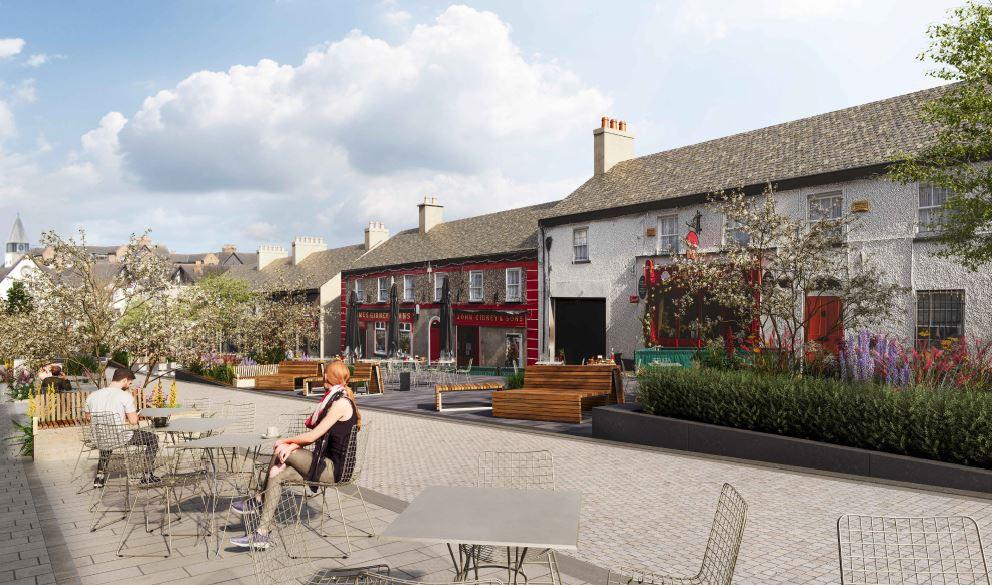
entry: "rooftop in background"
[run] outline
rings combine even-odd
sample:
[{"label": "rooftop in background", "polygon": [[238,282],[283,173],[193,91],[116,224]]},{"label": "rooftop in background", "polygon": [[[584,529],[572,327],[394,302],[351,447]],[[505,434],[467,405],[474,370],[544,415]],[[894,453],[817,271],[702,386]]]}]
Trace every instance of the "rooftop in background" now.
[{"label": "rooftop in background", "polygon": [[928,142],[934,129],[919,118],[922,105],[946,92],[947,85],[839,110],[815,116],[618,162],[606,172],[592,177],[546,214],[547,223],[557,223],[554,218],[580,217],[584,214],[616,208],[619,213],[625,208],[683,196],[704,195],[718,191],[823,175],[829,181],[829,174],[856,169],[869,169],[893,162],[901,155],[919,152]]},{"label": "rooftop in background", "polygon": [[358,244],[310,253],[295,266],[291,255],[271,261],[261,269],[257,269],[253,266],[233,266],[225,273],[229,277],[245,280],[253,287],[266,289],[281,290],[288,285],[296,290],[305,289],[317,289],[345,269],[365,251],[364,245]]},{"label": "rooftop in background", "polygon": [[541,204],[439,223],[422,234],[419,227],[400,232],[376,247],[356,261],[348,271],[355,271],[459,258],[482,257],[504,254],[537,252],[537,219],[548,212],[557,202],[550,202]]}]

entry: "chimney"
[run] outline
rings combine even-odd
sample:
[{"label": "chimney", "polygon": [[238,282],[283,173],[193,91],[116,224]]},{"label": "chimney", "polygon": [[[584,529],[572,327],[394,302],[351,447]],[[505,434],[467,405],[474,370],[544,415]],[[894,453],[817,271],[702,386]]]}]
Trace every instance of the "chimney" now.
[{"label": "chimney", "polygon": [[225,254],[231,254],[236,253],[237,249],[236,245],[232,244],[227,244],[222,247],[222,253]]},{"label": "chimney", "polygon": [[298,236],[293,240],[292,248],[293,266],[297,265],[314,252],[319,252],[327,249],[325,241],[323,237],[307,236]]},{"label": "chimney", "polygon": [[423,235],[439,224],[443,223],[443,206],[439,204],[436,197],[425,197],[423,203],[418,204],[419,216],[419,233]]},{"label": "chimney", "polygon": [[287,257],[288,255],[284,248],[280,245],[271,245],[263,244],[259,246],[257,253],[257,268],[260,270],[264,268],[268,265],[277,260]]},{"label": "chimney", "polygon": [[599,176],[605,173],[617,163],[634,158],[633,143],[635,138],[627,130],[627,125],[625,121],[608,118],[604,116],[601,120],[601,127],[594,130],[594,176]]},{"label": "chimney", "polygon": [[203,273],[204,266],[204,262],[201,260],[196,260],[194,264],[194,273],[197,275],[202,275]]},{"label": "chimney", "polygon": [[365,239],[365,250],[367,251],[372,249],[388,239],[389,235],[389,231],[382,222],[370,221],[368,227],[364,229]]}]

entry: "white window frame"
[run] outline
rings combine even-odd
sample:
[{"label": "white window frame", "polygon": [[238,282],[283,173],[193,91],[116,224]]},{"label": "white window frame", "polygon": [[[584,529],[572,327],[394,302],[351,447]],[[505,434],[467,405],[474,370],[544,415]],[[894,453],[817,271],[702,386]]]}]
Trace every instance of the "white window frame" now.
[{"label": "white window frame", "polygon": [[359,303],[365,303],[364,287],[363,279],[359,278],[354,281],[354,291],[356,294]]},{"label": "white window frame", "polygon": [[[386,337],[386,323],[379,321],[374,322],[373,339],[374,353],[377,355],[385,355],[387,342]],[[382,332],[382,347],[380,350],[379,341],[379,332]]]},{"label": "white window frame", "polygon": [[447,275],[443,272],[434,272],[434,302],[441,302],[441,293],[443,285],[443,280]]},{"label": "white window frame", "polygon": [[[807,197],[807,219],[809,226],[824,219],[835,220],[839,220],[844,218],[844,197],[842,191],[829,191],[820,193],[812,194]],[[815,209],[814,203],[826,200],[831,200],[830,206],[820,205],[820,208],[826,210],[831,214],[827,217],[813,217],[813,213]],[[839,205],[835,206],[839,213],[836,217],[832,215],[835,207],[833,204],[833,200],[839,200]],[[843,239],[843,226],[839,226],[839,236]]]},{"label": "white window frame", "polygon": [[[573,253],[573,263],[583,263],[590,262],[588,235],[588,226],[573,228],[573,241],[572,245]],[[580,233],[582,236],[582,244],[577,243]]]},{"label": "white window frame", "polygon": [[[505,293],[506,301],[511,302],[518,302],[522,300],[523,294],[523,269],[518,267],[506,269],[505,280]],[[513,273],[517,275],[517,280],[516,284],[510,283],[510,274]],[[512,292],[512,287],[516,287],[516,293]]]},{"label": "white window frame", "polygon": [[[944,205],[953,193],[950,189],[941,188],[929,183],[920,183],[919,186],[917,203],[917,233],[928,234],[935,234],[941,232],[943,227],[945,218],[943,212]],[[924,193],[925,191],[931,200],[929,205],[923,205]],[[934,204],[934,199],[941,195],[943,199],[940,204]],[[924,220],[924,214],[929,215],[930,220]]]},{"label": "white window frame", "polygon": [[415,302],[415,275],[408,274],[403,276],[403,302]]},{"label": "white window frame", "polygon": [[[666,253],[670,254],[674,254],[678,253],[679,245],[678,222],[678,212],[658,215],[657,222],[656,249],[658,254]],[[668,223],[666,222],[671,221],[672,230],[671,233],[664,232],[662,228],[663,222]]]},{"label": "white window frame", "polygon": [[739,222],[728,217],[724,217],[724,246],[730,245],[733,242],[742,247],[745,247],[750,244],[750,235],[743,231]]},{"label": "white window frame", "polygon": [[377,280],[377,302],[382,303],[388,302],[389,286],[388,277],[379,277]]},{"label": "white window frame", "polygon": [[413,342],[412,323],[401,321],[398,325],[398,331],[400,339],[398,343],[399,350],[402,354],[402,339],[405,333],[408,336],[410,352],[403,354],[404,355],[408,355],[412,354]]},{"label": "white window frame", "polygon": [[[966,289],[921,289],[915,291],[916,315],[916,343],[919,344],[925,341],[927,346],[951,337],[960,339],[965,337],[966,313],[967,306]],[[957,313],[959,317],[958,323],[954,324],[947,320],[935,320],[935,315],[942,311],[949,313]],[[960,331],[955,335],[933,335],[933,330],[942,328],[948,329],[957,327]],[[923,296],[929,297],[928,305],[929,309],[925,323],[921,319],[921,313],[924,312],[921,306],[921,300]],[[926,329],[928,333],[925,339],[920,337],[920,329]],[[958,302],[957,307],[948,302]],[[944,297],[943,301],[938,299],[938,297]]]},{"label": "white window frame", "polygon": [[[484,299],[484,273],[480,270],[471,270],[469,273],[469,302],[482,302]],[[478,280],[478,283],[473,282],[477,276]]]}]

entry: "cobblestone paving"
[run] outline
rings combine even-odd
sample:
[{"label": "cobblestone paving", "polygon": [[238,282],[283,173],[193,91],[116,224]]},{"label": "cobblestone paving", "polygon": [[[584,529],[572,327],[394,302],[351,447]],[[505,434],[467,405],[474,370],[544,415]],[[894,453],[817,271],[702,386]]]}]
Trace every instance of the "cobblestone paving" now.
[{"label": "cobblestone paving", "polygon": [[[850,512],[898,515],[972,515],[987,535],[992,529],[992,501],[963,497],[640,448],[621,446],[580,438],[374,410],[374,398],[368,398],[364,414],[374,430],[363,485],[384,494],[409,501],[426,485],[474,485],[478,453],[488,449],[524,450],[549,449],[554,455],[558,488],[582,493],[583,502],[579,549],[576,558],[603,567],[630,565],[676,574],[694,574],[700,562],[719,489],[723,482],[733,483],[749,502],[749,518],[734,583],[838,583],[835,523],[839,515]],[[186,396],[211,394],[222,400],[244,401],[247,396],[257,403],[259,429],[274,423],[276,413],[305,411],[313,406],[288,397],[182,384],[179,391]],[[113,551],[104,545],[99,553],[84,540],[87,535],[77,528],[68,543],[83,564],[103,560],[110,573],[120,563],[107,558]],[[420,562],[440,564],[438,550],[415,553]],[[181,565],[188,575],[199,562],[208,571],[201,554]],[[145,567],[124,564],[119,579]],[[376,512],[383,524],[395,516],[386,509]],[[219,582],[219,576],[201,582]],[[49,465],[45,473],[58,473]],[[46,490],[57,489],[46,482]]]},{"label": "cobblestone paving", "polygon": [[[27,475],[21,459],[16,457],[17,448],[10,442],[0,443],[0,583],[24,585],[42,585],[56,582],[48,554],[33,496],[30,489]],[[15,430],[10,420],[12,412],[9,408],[0,407],[0,438],[12,436]]]},{"label": "cobblestone paving", "polygon": [[[578,558],[605,568],[621,565],[634,565],[657,571],[692,575],[699,567],[719,489],[725,481],[734,485],[749,502],[749,518],[735,578],[735,583],[838,583],[836,519],[847,512],[910,516],[967,514],[974,517],[985,534],[987,553],[992,553],[992,501],[680,454],[608,444],[602,442],[424,417],[368,410],[365,416],[377,426],[370,450],[371,462],[361,483],[371,489],[409,501],[426,485],[474,485],[478,453],[490,449],[522,450],[549,449],[554,455],[558,488],[582,492],[583,504]],[[373,407],[375,397],[363,403]],[[265,402],[281,398],[265,396]]]}]

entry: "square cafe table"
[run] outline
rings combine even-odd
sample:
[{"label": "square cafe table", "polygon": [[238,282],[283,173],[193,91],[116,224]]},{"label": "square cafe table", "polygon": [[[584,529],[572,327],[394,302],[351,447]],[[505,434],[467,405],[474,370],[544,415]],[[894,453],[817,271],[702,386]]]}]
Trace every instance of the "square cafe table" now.
[{"label": "square cafe table", "polygon": [[169,417],[175,415],[195,412],[195,409],[184,407],[150,407],[141,409],[138,413],[141,417],[154,418]]},{"label": "square cafe table", "polygon": [[[524,549],[519,558],[523,558],[527,548],[577,551],[581,497],[579,493],[562,491],[442,486],[431,486],[425,488],[380,536],[385,539],[448,545],[458,581],[465,580],[472,568],[478,569],[477,547],[489,546]],[[459,553],[457,559],[451,545],[458,545]]]}]

